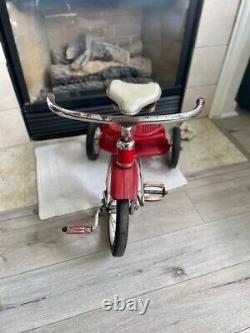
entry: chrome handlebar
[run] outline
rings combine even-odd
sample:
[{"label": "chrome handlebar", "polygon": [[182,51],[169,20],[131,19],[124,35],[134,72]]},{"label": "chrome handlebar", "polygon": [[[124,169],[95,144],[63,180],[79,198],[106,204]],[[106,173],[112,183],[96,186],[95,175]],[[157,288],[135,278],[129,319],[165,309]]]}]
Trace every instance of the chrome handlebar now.
[{"label": "chrome handlebar", "polygon": [[133,116],[121,115],[104,115],[84,112],[78,111],[74,111],[63,108],[56,104],[55,100],[55,96],[52,94],[48,94],[47,99],[47,103],[50,110],[56,114],[63,117],[76,120],[83,121],[98,123],[107,124],[117,123],[120,124],[132,125],[140,123],[152,124],[157,123],[161,123],[166,122],[166,123],[182,121],[198,116],[202,112],[205,101],[203,97],[196,100],[196,107],[191,110],[186,112],[173,114],[163,115],[137,115]]}]

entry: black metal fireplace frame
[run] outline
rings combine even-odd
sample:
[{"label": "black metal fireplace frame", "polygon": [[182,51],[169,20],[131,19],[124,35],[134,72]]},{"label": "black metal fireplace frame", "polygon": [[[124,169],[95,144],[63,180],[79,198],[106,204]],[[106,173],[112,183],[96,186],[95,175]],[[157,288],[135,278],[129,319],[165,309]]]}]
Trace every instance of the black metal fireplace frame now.
[{"label": "black metal fireplace frame", "polygon": [[[16,95],[18,100],[26,126],[29,135],[32,140],[42,140],[84,134],[87,129],[87,124],[59,117],[50,112],[45,102],[39,102],[31,103],[26,84],[12,30],[9,18],[5,0],[0,0],[0,36],[6,59],[7,65]],[[175,113],[180,112],[187,80],[188,73],[190,65],[201,12],[203,0],[190,0],[190,5],[187,16],[184,38],[181,54],[179,67],[175,87],[171,88],[163,89],[163,96],[158,104],[157,113]],[[105,93],[100,93],[93,96],[87,94],[83,97],[72,98],[69,100],[60,100],[60,104],[66,107],[90,112],[109,113],[114,111],[111,102],[105,95]]]}]

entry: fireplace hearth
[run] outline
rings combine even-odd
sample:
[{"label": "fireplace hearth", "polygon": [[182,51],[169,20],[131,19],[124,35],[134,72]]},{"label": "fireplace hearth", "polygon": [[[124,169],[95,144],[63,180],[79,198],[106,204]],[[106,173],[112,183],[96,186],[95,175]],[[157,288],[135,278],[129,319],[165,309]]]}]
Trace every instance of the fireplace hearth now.
[{"label": "fireplace hearth", "polygon": [[48,92],[53,92],[60,104],[73,109],[80,109],[91,112],[109,113],[115,111],[110,101],[105,95],[105,90],[112,79],[120,79],[130,82],[142,83],[152,81],[160,82],[163,93],[157,109],[157,113],[171,113],[180,112],[187,76],[202,4],[200,0],[157,0],[153,2],[148,0],[86,0],[50,1],[20,0],[6,1],[0,0],[0,29],[2,42],[12,80],[30,137],[37,140],[82,134],[86,132],[87,124],[60,118],[49,111],[45,102],[45,98]]}]

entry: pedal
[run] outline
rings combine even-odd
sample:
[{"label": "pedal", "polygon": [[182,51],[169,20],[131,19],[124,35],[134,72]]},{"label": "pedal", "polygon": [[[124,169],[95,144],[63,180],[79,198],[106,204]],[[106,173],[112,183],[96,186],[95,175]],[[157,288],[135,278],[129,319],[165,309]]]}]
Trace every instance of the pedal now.
[{"label": "pedal", "polygon": [[72,225],[64,226],[61,231],[67,234],[88,234],[94,231],[97,227],[99,223],[99,216],[101,212],[101,208],[100,208],[95,212],[94,222],[93,226],[81,225]]},{"label": "pedal", "polygon": [[67,226],[64,226],[62,229],[63,232],[67,234],[88,234],[92,232],[92,228],[91,226],[81,225],[71,225]]},{"label": "pedal", "polygon": [[167,193],[164,184],[160,183],[152,184],[154,183],[144,183],[144,200],[147,201],[157,201],[162,200],[162,199]]}]

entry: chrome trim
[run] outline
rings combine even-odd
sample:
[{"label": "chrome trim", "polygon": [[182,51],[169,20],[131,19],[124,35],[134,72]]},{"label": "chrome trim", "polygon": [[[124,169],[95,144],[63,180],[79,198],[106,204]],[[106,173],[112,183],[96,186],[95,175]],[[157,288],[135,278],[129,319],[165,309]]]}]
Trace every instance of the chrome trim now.
[{"label": "chrome trim", "polygon": [[139,176],[140,190],[138,190],[138,197],[139,203],[142,207],[144,204],[144,181],[143,177],[142,166],[141,160],[142,159],[138,158],[138,168]]},{"label": "chrome trim", "polygon": [[163,115],[146,115],[142,116],[134,115],[136,116],[117,115],[119,116],[111,115],[104,115],[84,112],[68,110],[56,104],[55,100],[55,96],[52,94],[48,94],[47,99],[47,103],[50,110],[56,114],[63,117],[76,120],[107,124],[115,123],[122,124],[126,124],[126,126],[130,126],[134,124],[142,123],[149,124],[168,122],[168,123],[182,121],[195,117],[199,115],[203,109],[205,101],[203,97],[196,100],[196,107],[191,110],[186,112],[173,114]]},{"label": "chrome trim", "polygon": [[134,140],[126,141],[119,140],[118,142],[117,140],[117,147],[118,149],[123,151],[132,150],[135,148],[135,142]]},{"label": "chrome trim", "polygon": [[123,138],[128,139],[131,137],[131,133],[132,127],[130,126],[122,126],[121,130],[121,134]]},{"label": "chrome trim", "polygon": [[106,208],[112,203],[111,192],[110,194],[111,190],[111,167],[112,163],[111,160],[110,160],[107,171],[105,183],[106,183],[106,194],[104,190],[104,193],[105,206]]}]

